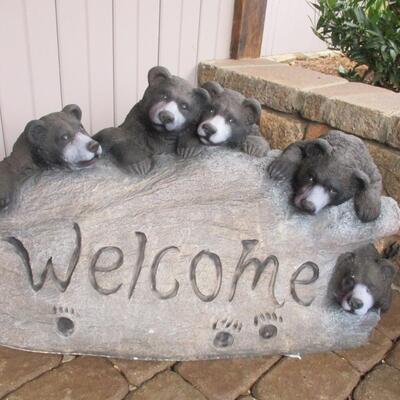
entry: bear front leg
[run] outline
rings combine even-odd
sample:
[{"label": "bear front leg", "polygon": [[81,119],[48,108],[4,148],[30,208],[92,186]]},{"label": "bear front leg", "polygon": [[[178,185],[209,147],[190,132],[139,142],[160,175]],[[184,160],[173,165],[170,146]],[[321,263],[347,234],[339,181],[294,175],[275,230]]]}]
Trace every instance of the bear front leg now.
[{"label": "bear front leg", "polygon": [[365,188],[358,191],[355,195],[354,199],[354,203],[355,211],[359,219],[363,222],[369,222],[373,221],[378,218],[381,212],[381,186],[380,182],[369,184],[366,188]]},{"label": "bear front leg", "polygon": [[201,144],[199,140],[195,135],[191,134],[192,135],[185,135],[180,138],[179,138],[176,151],[177,154],[184,159],[187,159],[198,155],[202,152],[202,148]]},{"label": "bear front leg", "polygon": [[153,165],[153,160],[151,154],[148,150],[141,147],[135,146],[135,144],[128,142],[119,142],[121,143],[114,144],[110,151],[114,159],[120,168],[124,170],[129,173],[135,173],[139,175],[145,175],[152,169]]},{"label": "bear front leg", "polygon": [[13,200],[15,193],[17,184],[16,180],[16,176],[9,171],[0,162],[0,211],[9,206]]},{"label": "bear front leg", "polygon": [[262,137],[260,136],[248,135],[242,144],[241,147],[244,152],[252,156],[258,157],[262,157],[265,156],[270,149],[268,142]]},{"label": "bear front leg", "polygon": [[303,158],[303,153],[302,148],[304,143],[303,141],[299,141],[288,146],[279,157],[272,161],[267,168],[267,170],[271,178],[275,180],[291,180],[294,176]]}]

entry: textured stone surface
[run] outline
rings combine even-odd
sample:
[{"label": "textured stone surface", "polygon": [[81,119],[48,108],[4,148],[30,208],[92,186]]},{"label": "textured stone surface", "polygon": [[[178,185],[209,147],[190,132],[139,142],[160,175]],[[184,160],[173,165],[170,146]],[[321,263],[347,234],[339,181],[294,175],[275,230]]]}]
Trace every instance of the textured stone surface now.
[{"label": "textured stone surface", "polygon": [[326,133],[331,129],[333,129],[331,127],[325,124],[311,122],[307,125],[305,137],[307,139],[313,139],[317,138]]},{"label": "textured stone surface", "polygon": [[202,84],[209,80],[215,80],[225,87],[240,91],[247,96],[256,98],[261,104],[279,111],[292,113],[297,111],[301,108],[302,94],[305,91],[326,86],[339,85],[347,83],[344,79],[297,67],[291,67],[286,64],[264,65],[259,66],[251,64],[247,66],[242,64],[236,68],[231,63],[228,68],[220,64],[217,65],[212,62],[200,63],[198,69],[198,75],[199,83]]},{"label": "textured stone surface", "polygon": [[107,360],[98,358],[86,357],[82,357],[61,366],[33,381],[28,383],[8,396],[6,400],[29,400],[33,399],[50,400],[64,400],[68,399],[79,400],[95,399],[98,400],[120,400],[124,398],[128,392],[128,384],[124,378],[117,372]]},{"label": "textured stone surface", "polygon": [[400,397],[400,371],[387,365],[380,365],[367,375],[354,392],[354,400],[398,400]]},{"label": "textured stone surface", "polygon": [[381,319],[376,329],[378,329],[388,337],[393,340],[397,339],[400,335],[400,294],[397,290],[393,290],[393,298],[391,306],[388,312],[382,315]]},{"label": "textured stone surface", "polygon": [[274,111],[270,109],[264,109],[261,114],[260,127],[262,135],[266,138],[273,149],[285,149],[290,144],[303,139],[307,124],[306,122],[290,114],[287,114]]},{"label": "textured stone surface", "polygon": [[372,142],[366,142],[368,146],[370,152],[382,175],[385,190],[390,196],[394,198],[400,203],[400,152]]},{"label": "textured stone surface", "polygon": [[393,367],[394,367],[400,370],[400,342],[398,342],[386,358],[386,363]]},{"label": "textured stone surface", "polygon": [[391,340],[382,333],[376,330],[374,330],[367,344],[354,349],[342,351],[335,352],[340,356],[344,358],[355,368],[362,373],[366,372],[379,362],[389,350],[391,348],[392,344]]},{"label": "textured stone surface", "polygon": [[2,347],[0,347],[0,398],[16,389],[26,382],[35,378],[43,373],[56,367],[61,362],[61,357],[59,356],[44,354],[37,354],[19,351]]},{"label": "textured stone surface", "polygon": [[174,362],[168,362],[166,361],[162,362],[152,361],[127,360],[113,359],[112,361],[115,366],[120,370],[127,379],[129,383],[135,386],[140,386],[144,382],[148,380],[158,373],[168,368],[174,364]]},{"label": "textured stone surface", "polygon": [[177,374],[171,371],[167,371],[158,375],[149,381],[140,388],[132,392],[125,400],[202,400],[206,400],[206,397],[188,383]]},{"label": "textured stone surface", "polygon": [[349,365],[347,361],[332,353],[324,353],[322,354],[311,355],[305,356],[302,360],[290,359],[285,359],[279,363],[270,371],[264,376],[260,380],[255,386],[253,390],[253,395],[259,400],[326,400],[342,400],[347,398],[356,384],[359,378],[359,374]]},{"label": "textured stone surface", "polygon": [[202,392],[209,400],[234,400],[242,393],[246,391],[257,379],[275,363],[280,359],[277,357],[270,357],[266,358],[255,358],[207,361],[187,362],[179,364],[175,369],[187,381]]},{"label": "textured stone surface", "polygon": [[[364,342],[379,317],[373,311],[365,317],[358,317],[326,305],[326,292],[331,271],[339,254],[399,230],[399,208],[393,199],[383,198],[381,217],[373,223],[363,224],[356,218],[352,202],[325,210],[316,216],[299,215],[288,202],[290,190],[287,183],[273,182],[266,178],[265,167],[279,152],[271,152],[268,157],[256,159],[242,153],[217,148],[205,150],[203,155],[192,160],[181,161],[165,156],[159,158],[153,172],[144,178],[126,175],[104,160],[91,170],[76,172],[46,172],[33,186],[33,179],[25,184],[15,210],[1,217],[0,240],[0,288],[7,296],[0,297],[0,343],[17,347],[73,354],[90,354],[143,359],[195,359],[231,357],[235,355],[260,355],[327,350],[355,346]],[[317,280],[305,286],[296,281],[311,280],[312,272],[307,262],[315,263],[320,271]],[[252,290],[257,262],[260,266],[259,281]],[[251,259],[254,264],[244,271],[244,263]],[[265,272],[257,259],[265,260]]]}]

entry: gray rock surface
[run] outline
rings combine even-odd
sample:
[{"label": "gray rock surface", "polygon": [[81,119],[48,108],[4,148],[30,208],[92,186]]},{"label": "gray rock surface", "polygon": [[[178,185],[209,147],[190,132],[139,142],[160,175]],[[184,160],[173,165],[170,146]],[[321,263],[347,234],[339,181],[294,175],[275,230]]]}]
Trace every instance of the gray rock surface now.
[{"label": "gray rock surface", "polygon": [[[351,203],[328,209],[315,216],[299,215],[288,202],[290,189],[288,185],[271,181],[265,177],[265,167],[278,152],[270,152],[268,157],[256,159],[241,153],[222,149],[207,149],[203,155],[188,161],[179,161],[170,156],[160,156],[152,173],[144,178],[126,175],[104,160],[91,170],[75,172],[48,172],[26,183],[14,210],[2,215],[0,221],[0,290],[0,344],[34,351],[102,355],[125,358],[156,359],[203,359],[266,354],[299,353],[353,347],[364,343],[380,317],[373,311],[364,317],[356,317],[326,304],[327,284],[338,255],[366,243],[397,232],[400,225],[400,212],[396,201],[383,197],[381,217],[373,223],[363,224],[356,217]],[[254,282],[257,267],[259,280]]]}]

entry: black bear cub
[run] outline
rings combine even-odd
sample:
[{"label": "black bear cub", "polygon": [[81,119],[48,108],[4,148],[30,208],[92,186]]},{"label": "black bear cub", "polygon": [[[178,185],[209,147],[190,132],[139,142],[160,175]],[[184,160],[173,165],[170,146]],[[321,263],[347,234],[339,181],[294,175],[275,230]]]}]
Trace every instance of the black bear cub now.
[{"label": "black bear cub", "polygon": [[72,104],[64,107],[62,111],[49,114],[37,120],[30,121],[26,126],[23,132],[19,137],[13,147],[12,153],[0,163],[0,210],[5,208],[11,203],[18,188],[24,179],[41,170],[59,168],[77,169],[91,166],[102,153],[102,147],[88,135],[81,123],[82,112],[79,106]]},{"label": "black bear cub", "polygon": [[148,86],[143,97],[131,110],[122,124],[117,128],[107,128],[96,134],[94,138],[102,144],[104,151],[110,153],[115,162],[121,167],[129,172],[134,172],[140,174],[146,174],[152,168],[153,160],[153,155],[164,153],[176,153],[184,158],[192,156],[200,152],[200,143],[195,133],[202,112],[209,100],[209,96],[206,90],[195,88],[183,79],[173,75],[165,68],[160,66],[151,68],[148,74]]},{"label": "black bear cub", "polygon": [[395,267],[389,260],[381,256],[371,243],[354,251],[342,254],[338,259],[329,284],[329,296],[334,302],[339,304],[344,310],[361,316],[366,314],[371,309],[375,309],[382,312],[386,312],[390,307],[392,295],[391,286],[395,272]]},{"label": "black bear cub", "polygon": [[295,206],[306,213],[315,214],[325,207],[339,205],[354,197],[355,211],[360,220],[364,222],[373,221],[379,217],[381,210],[381,202],[382,180],[379,172],[362,140],[354,136],[333,130],[317,139],[300,141],[292,144],[285,149],[283,153],[268,166],[268,171],[271,177],[276,180],[286,179],[291,180],[294,193],[293,201]]},{"label": "black bear cub", "polygon": [[243,95],[236,91],[224,88],[216,82],[210,81],[201,86],[208,91],[211,97],[211,103],[203,115],[199,126],[197,132],[201,142],[205,145],[223,145],[233,148],[237,148],[253,156],[261,157],[265,155],[269,149],[268,142],[261,136],[258,124],[261,112],[261,106],[257,100],[245,98]]}]

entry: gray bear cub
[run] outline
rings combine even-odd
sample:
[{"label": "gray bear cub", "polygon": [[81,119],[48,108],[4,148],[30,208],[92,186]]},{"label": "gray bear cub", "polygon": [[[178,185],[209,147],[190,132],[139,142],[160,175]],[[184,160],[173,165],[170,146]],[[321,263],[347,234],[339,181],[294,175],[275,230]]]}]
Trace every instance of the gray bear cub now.
[{"label": "gray bear cub", "polygon": [[333,130],[317,139],[300,141],[292,144],[285,149],[283,153],[268,166],[268,173],[273,179],[278,180],[286,179],[291,180],[294,193],[293,201],[295,206],[301,211],[312,214],[316,214],[325,207],[339,205],[354,197],[355,211],[360,220],[364,222],[373,221],[379,217],[381,210],[381,203],[382,179],[379,171],[362,140],[354,136]]},{"label": "gray bear cub", "polygon": [[261,106],[257,100],[253,99],[248,99],[238,92],[230,89],[224,89],[221,85],[216,82],[210,81],[201,86],[208,91],[211,97],[211,103],[203,115],[197,130],[200,141],[205,145],[222,145],[233,148],[237,148],[253,156],[261,157],[265,155],[269,149],[268,142],[261,136],[258,124],[261,112]]},{"label": "gray bear cub", "polygon": [[81,123],[82,112],[79,106],[72,104],[64,107],[62,111],[49,114],[37,120],[30,121],[26,126],[23,132],[19,137],[13,147],[12,153],[0,163],[0,210],[5,208],[11,203],[20,184],[28,177],[41,170],[59,168],[78,169],[91,166],[102,153],[102,147],[88,135]]},{"label": "gray bear cub", "polygon": [[342,254],[338,259],[330,281],[328,291],[329,297],[334,303],[338,303],[344,310],[360,316],[365,314],[371,309],[375,309],[385,313],[389,309],[392,297],[391,286],[395,272],[395,266],[386,258],[381,256],[371,243],[354,251]]},{"label": "gray bear cub", "polygon": [[122,124],[116,128],[106,128],[93,137],[102,144],[104,151],[109,153],[117,164],[128,172],[134,172],[140,174],[145,174],[150,171],[153,165],[153,158],[154,154],[175,153],[185,158],[195,155],[200,151],[200,143],[195,134],[196,128],[203,110],[209,99],[207,91],[203,89],[195,88],[184,79],[172,75],[166,68],[160,66],[151,68],[148,74],[148,86],[143,97],[131,110]]}]

